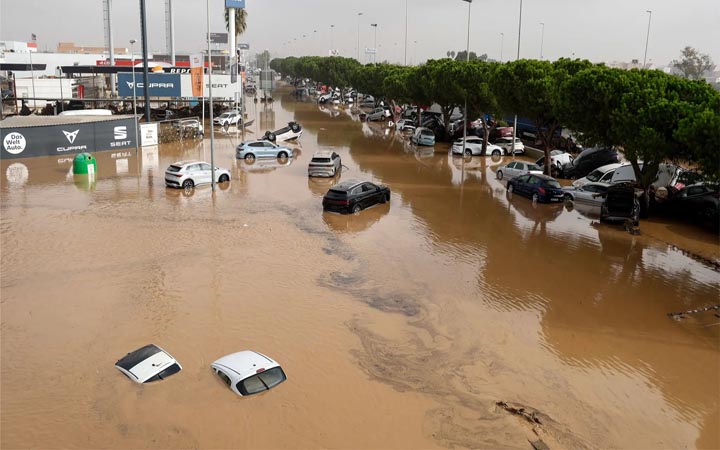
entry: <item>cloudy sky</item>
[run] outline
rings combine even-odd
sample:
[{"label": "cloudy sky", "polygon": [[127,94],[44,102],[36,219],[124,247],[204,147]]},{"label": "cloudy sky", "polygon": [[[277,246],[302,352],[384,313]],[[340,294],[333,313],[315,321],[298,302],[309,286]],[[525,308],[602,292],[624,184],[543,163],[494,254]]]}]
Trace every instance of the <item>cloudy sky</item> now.
[{"label": "cloudy sky", "polygon": [[[251,51],[270,50],[273,56],[327,54],[331,44],[344,56],[356,56],[359,35],[362,61],[367,62],[363,49],[374,46],[375,30],[369,24],[377,23],[378,59],[401,63],[405,56],[405,11],[408,4],[407,49],[408,63],[445,56],[448,50],[464,50],[466,43],[468,3],[458,0],[247,0],[248,28],[239,41],[250,43]],[[647,59],[655,66],[665,65],[678,56],[682,48],[690,45],[710,55],[716,64],[720,64],[720,0],[523,0],[520,58],[540,58],[541,50],[545,59],[575,56],[597,62],[643,60],[649,15],[646,10],[652,10]],[[54,50],[59,41],[72,41],[78,45],[103,46],[102,0],[0,0],[0,40],[29,40],[31,33],[36,33],[40,50]],[[470,50],[496,59],[510,60],[516,57],[520,0],[475,0],[471,6]],[[223,10],[224,0],[173,0],[176,36],[175,43],[178,52],[195,52],[203,49],[206,29],[206,1],[211,5],[211,32],[225,32]],[[112,0],[113,34],[116,47],[128,47],[128,39],[140,37],[139,0]],[[151,51],[165,51],[164,0],[148,0],[148,42]]]}]

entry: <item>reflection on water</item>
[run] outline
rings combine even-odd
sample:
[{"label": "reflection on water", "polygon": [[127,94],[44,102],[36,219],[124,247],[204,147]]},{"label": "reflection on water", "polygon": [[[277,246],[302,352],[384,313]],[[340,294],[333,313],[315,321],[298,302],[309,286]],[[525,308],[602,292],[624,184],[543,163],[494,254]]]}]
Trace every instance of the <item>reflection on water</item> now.
[{"label": "reflection on water", "polygon": [[[97,152],[98,172],[92,185],[71,176],[72,157],[47,157],[0,162],[0,286],[2,290],[1,443],[3,447],[183,447],[528,448],[526,423],[493,406],[501,400],[524,404],[546,414],[544,438],[551,448],[718,448],[719,348],[720,328],[711,314],[672,322],[665,314],[707,305],[717,299],[719,272],[648,235],[632,236],[617,227],[598,223],[588,212],[506,195],[505,182],[494,177],[498,166],[513,158],[453,157],[442,142],[429,149],[416,148],[381,124],[355,122],[345,109],[299,101],[281,92],[274,105],[248,105],[256,118],[245,138],[294,119],[304,126],[296,157],[283,164],[273,159],[235,160],[235,136],[217,134],[214,147],[216,165],[232,169],[232,181],[211,189],[176,190],[164,187],[164,168],[178,159],[210,160],[210,140],[177,143],[125,154]],[[283,388],[253,399],[231,397],[209,370],[208,364],[219,356],[246,348],[268,353],[282,362],[289,379]],[[133,386],[111,367],[119,355],[150,342],[163,346],[183,364],[184,372],[155,386]],[[393,190],[392,202],[348,216],[322,213],[321,197],[342,177],[385,183]],[[346,167],[337,179],[307,178],[307,165],[313,153],[323,148],[339,152]],[[695,235],[697,244],[717,253],[713,237]]]}]

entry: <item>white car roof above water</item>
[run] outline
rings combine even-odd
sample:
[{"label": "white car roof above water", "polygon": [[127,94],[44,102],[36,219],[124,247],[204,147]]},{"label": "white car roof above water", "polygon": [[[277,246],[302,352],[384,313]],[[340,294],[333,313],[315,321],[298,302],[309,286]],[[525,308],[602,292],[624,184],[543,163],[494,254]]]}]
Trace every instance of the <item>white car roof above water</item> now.
[{"label": "white car roof above water", "polygon": [[213,362],[212,366],[221,366],[234,372],[238,375],[236,380],[242,380],[259,372],[280,366],[277,362],[270,358],[258,352],[247,350],[225,356]]}]

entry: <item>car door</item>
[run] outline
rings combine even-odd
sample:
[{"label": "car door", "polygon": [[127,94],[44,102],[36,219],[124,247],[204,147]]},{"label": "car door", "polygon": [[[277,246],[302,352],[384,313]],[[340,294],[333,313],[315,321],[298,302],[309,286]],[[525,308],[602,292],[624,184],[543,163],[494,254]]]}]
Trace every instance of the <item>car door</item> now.
[{"label": "car door", "polygon": [[378,190],[376,186],[371,183],[362,183],[362,192],[364,207],[369,207],[379,202],[379,199],[377,198]]},{"label": "car door", "polygon": [[267,141],[263,143],[262,152],[263,152],[262,156],[265,157],[275,157],[277,154],[276,146],[272,143]]},{"label": "car door", "polygon": [[199,171],[201,182],[201,183],[205,184],[206,183],[211,183],[212,175],[211,165],[206,163],[202,163],[200,164],[199,165]]},{"label": "car door", "polygon": [[521,175],[514,179],[514,188],[515,192],[521,195],[527,195],[527,188],[528,190],[527,184],[530,177],[529,175]]},{"label": "car door", "polygon": [[335,174],[339,173],[341,170],[341,159],[339,155],[337,153],[333,152],[331,156],[331,160],[332,159],[335,172]]},{"label": "car door", "polygon": [[506,178],[510,179],[516,176],[517,174],[515,167],[516,167],[516,162],[512,162],[507,165],[503,171]]},{"label": "car door", "polygon": [[525,163],[517,161],[516,160],[515,167],[515,176],[518,176],[526,173],[526,167]]}]

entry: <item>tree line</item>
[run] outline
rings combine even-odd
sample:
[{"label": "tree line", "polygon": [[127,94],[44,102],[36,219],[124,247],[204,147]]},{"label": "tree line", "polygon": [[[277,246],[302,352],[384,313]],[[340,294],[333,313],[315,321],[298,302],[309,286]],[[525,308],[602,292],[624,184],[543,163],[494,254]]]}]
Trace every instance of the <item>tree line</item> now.
[{"label": "tree line", "polygon": [[[307,56],[272,59],[270,67],[281,74],[295,78],[304,78],[343,89],[351,86],[360,92],[399,103],[426,105],[437,103],[443,111],[445,130],[449,130],[450,114],[457,106],[461,108],[467,99],[468,119],[490,116],[501,118],[516,114],[531,120],[538,131],[538,138],[545,152],[545,163],[549,164],[552,137],[560,127],[566,127],[579,134],[584,144],[618,147],[632,165],[640,184],[646,188],[652,183],[660,163],[667,161],[685,161],[698,167],[710,179],[720,181],[720,93],[704,81],[685,79],[656,70],[624,69],[611,68],[584,60],[560,59],[554,62],[526,59],[503,63],[480,60],[460,61],[448,58],[428,61],[420,66],[402,66],[390,64],[361,64],[352,58]],[[483,124],[486,141],[489,133],[488,124]]]}]

